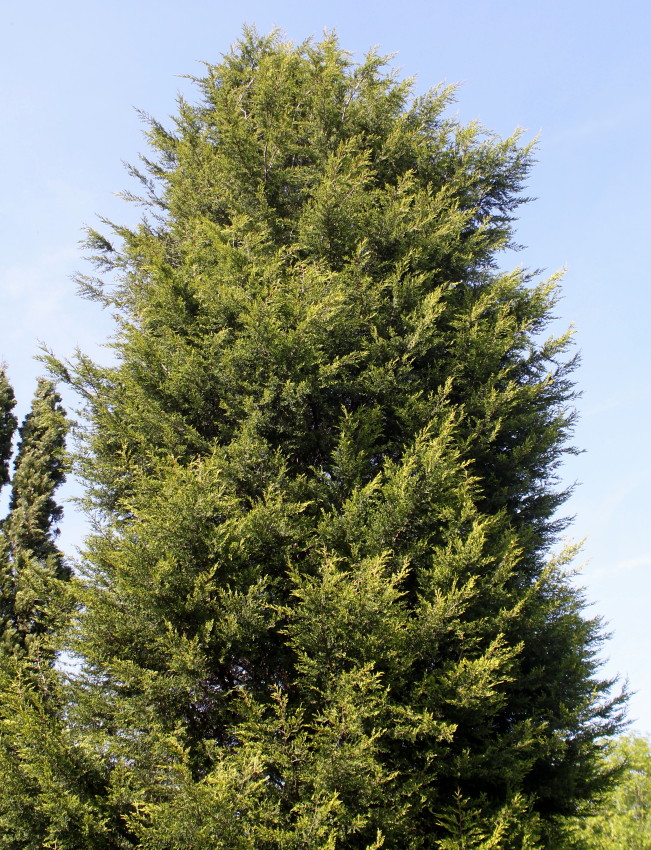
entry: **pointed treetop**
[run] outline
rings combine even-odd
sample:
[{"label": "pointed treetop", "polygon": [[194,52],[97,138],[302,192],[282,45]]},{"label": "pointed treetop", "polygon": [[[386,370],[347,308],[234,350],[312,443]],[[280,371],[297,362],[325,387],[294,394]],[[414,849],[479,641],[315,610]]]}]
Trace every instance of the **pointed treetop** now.
[{"label": "pointed treetop", "polygon": [[0,487],[9,482],[9,463],[13,437],[17,424],[17,420],[12,411],[16,403],[14,392],[6,376],[6,367],[0,363]]},{"label": "pointed treetop", "polygon": [[31,551],[36,557],[45,559],[50,555],[58,553],[53,540],[57,533],[53,526],[61,519],[63,511],[54,498],[55,489],[65,480],[66,463],[65,438],[68,426],[65,412],[61,405],[61,399],[52,382],[40,378],[31,408],[19,430],[19,443],[15,461],[10,502],[10,512],[3,528],[13,548]]}]

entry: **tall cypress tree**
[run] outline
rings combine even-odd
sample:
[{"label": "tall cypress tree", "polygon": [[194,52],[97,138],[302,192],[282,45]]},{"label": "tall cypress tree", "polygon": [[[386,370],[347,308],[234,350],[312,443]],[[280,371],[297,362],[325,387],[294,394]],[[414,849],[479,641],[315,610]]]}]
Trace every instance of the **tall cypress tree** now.
[{"label": "tall cypress tree", "polygon": [[[18,423],[13,411],[16,404],[15,394],[6,374],[6,370],[3,365],[0,369],[0,489],[10,482],[10,465],[15,431]],[[0,635],[3,635],[10,615],[10,608],[8,588],[10,570],[9,563],[9,549],[8,542],[0,524]]]},{"label": "tall cypress tree", "polygon": [[66,461],[65,442],[68,426],[65,412],[61,405],[61,399],[52,382],[40,378],[30,411],[26,416],[19,430],[19,441],[13,476],[9,515],[2,528],[14,546],[31,551],[35,556],[44,560],[53,555],[61,556],[53,541],[58,533],[56,525],[64,511],[55,501],[54,492],[65,480]]},{"label": "tall cypress tree", "polygon": [[[32,405],[19,430],[19,441],[14,465],[8,515],[1,524],[2,550],[2,573],[0,577],[3,638],[5,645],[13,644],[18,651],[28,651],[30,640],[51,629],[50,621],[55,615],[58,582],[70,578],[70,571],[55,543],[58,532],[56,524],[62,516],[62,508],[56,503],[55,492],[65,479],[66,460],[65,445],[68,423],[58,394],[50,381],[39,379]],[[8,421],[7,435],[11,424],[9,414],[4,418]]]},{"label": "tall cypress tree", "polygon": [[543,338],[557,295],[557,280],[537,283],[524,271],[499,272],[497,254],[511,245],[514,216],[531,159],[530,148],[446,117],[449,89],[411,98],[411,83],[398,80],[375,53],[356,66],[332,37],[295,46],[248,32],[232,52],[197,81],[202,100],[195,106],[181,100],[173,130],[150,121],[151,154],[140,177],[149,214],[138,228],[88,234],[106,279],[80,278],[84,290],[118,312],[117,365],[105,369],[84,358],[62,372],[86,398],[89,427],[81,460],[97,530],[87,539],[75,651],[84,659],[65,721],[108,783],[92,817],[105,846],[155,848],[422,848],[559,846],[555,825],[600,786],[599,739],[618,728],[621,704],[598,674],[599,622],[584,615],[582,596],[566,573],[571,551],[553,559],[549,550],[564,522],[555,513],[566,497],[555,477],[573,422],[570,337]]},{"label": "tall cypress tree", "polygon": [[13,438],[17,424],[17,420],[13,413],[16,402],[15,395],[6,375],[5,367],[1,365],[0,370],[0,488],[9,482],[10,478],[9,471]]},{"label": "tall cypress tree", "polygon": [[[85,814],[85,799],[96,778],[79,752],[78,741],[69,738],[65,721],[65,703],[61,691],[61,675],[54,662],[62,637],[61,630],[70,616],[70,600],[67,585],[71,575],[55,542],[62,511],[55,499],[55,490],[63,483],[67,462],[64,443],[69,424],[52,382],[40,379],[31,407],[20,428],[11,491],[9,514],[0,525],[0,777],[0,847],[12,850],[49,846],[68,847],[93,846],[93,842],[79,837],[89,834],[83,823],[96,821],[96,817]],[[11,413],[15,398],[2,372],[0,390],[4,460],[7,472],[11,450],[11,433],[17,424]],[[81,784],[82,796],[75,788]]]}]

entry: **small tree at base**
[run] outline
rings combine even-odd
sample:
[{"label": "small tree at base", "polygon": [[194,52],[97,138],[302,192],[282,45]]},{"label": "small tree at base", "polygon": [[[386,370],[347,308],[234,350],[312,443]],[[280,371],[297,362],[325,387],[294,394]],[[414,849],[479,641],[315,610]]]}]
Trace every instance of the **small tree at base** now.
[{"label": "small tree at base", "polygon": [[531,149],[445,117],[448,89],[410,100],[411,83],[398,80],[375,53],[356,66],[332,37],[295,46],[250,33],[197,83],[203,99],[196,107],[181,100],[172,131],[150,121],[151,157],[140,174],[149,215],[138,228],[88,235],[107,280],[80,278],[83,289],[118,312],[117,366],[103,369],[82,357],[74,366],[52,364],[84,395],[89,426],[81,464],[98,530],[88,538],[75,649],[84,663],[66,711],[66,723],[107,785],[94,797],[96,834],[111,848],[413,848],[554,846],[556,825],[606,781],[598,759],[601,738],[619,728],[621,701],[597,675],[600,623],[583,615],[583,600],[566,569],[573,551],[553,560],[548,550],[564,523],[554,514],[565,498],[554,477],[572,427],[569,337],[542,339],[557,293],[556,280],[536,284],[525,272],[499,273],[496,256],[509,245]]}]

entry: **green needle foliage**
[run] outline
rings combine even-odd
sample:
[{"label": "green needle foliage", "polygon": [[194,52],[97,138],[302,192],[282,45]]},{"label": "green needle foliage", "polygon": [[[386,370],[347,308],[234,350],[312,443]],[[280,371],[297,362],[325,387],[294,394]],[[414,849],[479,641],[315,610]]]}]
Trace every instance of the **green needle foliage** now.
[{"label": "green needle foliage", "polygon": [[11,480],[9,471],[13,438],[17,424],[17,420],[12,411],[16,403],[14,392],[7,378],[4,366],[0,366],[0,488]]},{"label": "green needle foliage", "polygon": [[[64,480],[67,463],[65,444],[68,422],[53,383],[40,379],[31,407],[21,427],[14,466],[8,515],[0,525],[0,777],[0,848],[31,848],[53,846],[43,843],[52,823],[60,822],[61,800],[65,798],[66,788],[53,782],[47,757],[64,772],[71,756],[63,752],[59,718],[63,706],[58,695],[58,675],[53,666],[63,626],[69,617],[70,607],[67,585],[71,573],[55,543],[62,510],[55,500],[55,492]],[[3,471],[8,469],[13,431],[17,423],[11,412],[15,402],[4,371],[0,375],[0,421],[3,427]],[[40,786],[50,787],[51,793],[43,796]]]},{"label": "green needle foliage", "polygon": [[[19,431],[19,441],[14,465],[8,514],[0,526],[1,571],[0,576],[0,622],[5,650],[11,645],[18,653],[30,652],[29,643],[53,628],[51,620],[56,619],[54,597],[61,582],[70,578],[70,571],[55,543],[58,530],[56,525],[62,515],[62,509],[55,501],[55,491],[64,481],[67,462],[65,448],[68,423],[58,394],[50,381],[40,379],[31,407]],[[8,463],[14,419],[10,411],[14,403],[13,394],[3,372],[0,396],[6,405],[4,418],[7,449],[3,463]]]},{"label": "green needle foliage", "polygon": [[[599,621],[588,618],[567,566],[574,550],[552,559],[549,548],[565,524],[555,513],[566,497],[555,477],[573,424],[570,335],[543,337],[557,294],[557,280],[536,283],[526,271],[499,272],[498,253],[511,245],[513,220],[532,155],[517,134],[505,140],[445,116],[452,92],[439,88],[417,99],[373,52],[357,66],[332,37],[295,46],[249,31],[220,64],[206,66],[197,106],[181,100],[172,130],[149,120],[150,155],[139,172],[147,214],[138,228],[88,234],[101,277],[79,279],[85,291],[117,313],[116,366],[102,368],[81,355],[74,365],[53,364],[85,397],[88,426],[80,463],[97,529],[87,538],[74,651],[81,658],[56,744],[32,770],[42,795],[33,805],[46,846],[213,850],[553,847],[558,825],[607,781],[597,740],[620,727],[622,701],[598,675]],[[53,787],[66,789],[56,819],[44,802]],[[67,770],[74,757],[86,766],[74,782]]]},{"label": "green needle foliage", "polygon": [[45,560],[52,555],[61,556],[54,543],[57,532],[56,524],[61,518],[64,510],[56,504],[54,497],[55,490],[64,482],[66,466],[65,441],[68,425],[65,413],[61,405],[61,400],[52,383],[40,378],[31,409],[19,430],[19,442],[15,463],[8,517],[3,524],[3,531],[15,549],[29,550],[38,558]]},{"label": "green needle foliage", "polygon": [[636,736],[624,736],[615,742],[605,761],[606,767],[619,773],[618,782],[592,810],[589,817],[577,822],[568,846],[578,850],[651,850],[651,747],[647,738]]}]

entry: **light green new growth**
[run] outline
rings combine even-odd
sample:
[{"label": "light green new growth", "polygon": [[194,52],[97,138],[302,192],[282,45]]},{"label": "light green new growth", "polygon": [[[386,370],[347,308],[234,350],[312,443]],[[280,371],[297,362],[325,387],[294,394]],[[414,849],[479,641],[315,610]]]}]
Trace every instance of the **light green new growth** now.
[{"label": "light green new growth", "polygon": [[604,761],[607,768],[618,773],[618,783],[589,809],[588,816],[576,821],[570,834],[572,841],[567,845],[575,850],[645,850],[651,849],[651,749],[648,739],[641,736],[627,735],[615,741]]},{"label": "light green new growth", "polygon": [[[72,649],[80,666],[52,717],[30,696],[20,702],[29,729],[42,725],[46,746],[35,756],[7,714],[3,733],[20,739],[6,754],[7,786],[21,804],[0,803],[0,835],[10,836],[15,809],[32,832],[0,847],[145,848],[152,850],[334,850],[557,847],[560,824],[609,780],[599,760],[602,738],[620,728],[621,700],[598,675],[599,621],[587,618],[564,557],[550,561],[550,547],[565,524],[556,512],[566,497],[555,477],[573,425],[570,337],[543,339],[557,295],[557,280],[539,283],[524,271],[499,272],[498,253],[511,245],[514,219],[531,159],[531,148],[446,117],[452,91],[439,88],[417,99],[374,52],[356,65],[333,37],[296,46],[248,31],[232,51],[197,80],[199,103],[181,101],[171,129],[149,120],[150,152],[140,173],[147,215],[139,226],[88,234],[102,278],[80,277],[82,289],[117,313],[116,365],[105,369],[82,356],[74,364],[52,364],[83,395],[88,425],[80,461],[96,526],[86,541]],[[20,782],[27,775],[30,796],[21,796]]]}]

